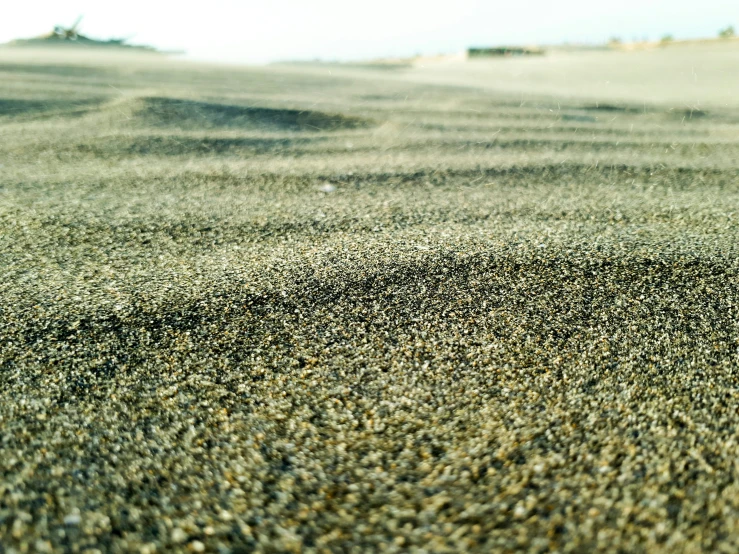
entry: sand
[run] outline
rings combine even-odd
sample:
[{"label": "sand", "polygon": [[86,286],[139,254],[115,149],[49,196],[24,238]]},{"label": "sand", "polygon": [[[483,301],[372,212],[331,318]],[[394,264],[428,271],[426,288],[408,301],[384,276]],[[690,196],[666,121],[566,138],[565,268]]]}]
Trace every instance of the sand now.
[{"label": "sand", "polygon": [[[588,63],[613,69],[618,85],[611,93],[581,69],[566,83],[531,77],[518,90],[502,76],[532,68],[528,59],[392,69],[294,65],[247,69],[112,55],[33,54],[3,50],[0,61],[0,552],[509,552],[513,551],[732,552],[739,548],[738,417],[739,267],[739,108],[716,81],[681,95],[679,75],[650,89],[649,101],[623,92],[647,85],[651,52],[585,54]],[[678,68],[684,52],[667,49],[658,53]]]}]

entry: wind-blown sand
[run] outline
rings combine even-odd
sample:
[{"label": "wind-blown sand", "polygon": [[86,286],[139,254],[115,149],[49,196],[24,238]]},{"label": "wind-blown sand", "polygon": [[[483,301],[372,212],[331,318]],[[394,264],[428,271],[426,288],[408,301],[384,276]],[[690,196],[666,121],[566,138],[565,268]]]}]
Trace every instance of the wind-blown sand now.
[{"label": "wind-blown sand", "polygon": [[[681,97],[679,74],[650,89],[649,101],[622,91],[645,89],[657,54],[679,68],[683,49],[658,52],[583,54],[582,62],[613,69],[614,89],[608,89],[569,57],[571,80],[554,82],[542,70],[562,57],[378,70],[332,66],[218,67],[112,55],[0,53],[0,551],[139,552],[170,551],[274,552],[645,551],[732,551],[739,547],[739,484],[737,480],[739,401],[739,109],[717,77],[692,83]],[[725,88],[738,74],[727,60]],[[517,89],[505,75],[527,76]],[[704,51],[705,68],[717,61]],[[727,46],[720,59],[737,57]]]}]

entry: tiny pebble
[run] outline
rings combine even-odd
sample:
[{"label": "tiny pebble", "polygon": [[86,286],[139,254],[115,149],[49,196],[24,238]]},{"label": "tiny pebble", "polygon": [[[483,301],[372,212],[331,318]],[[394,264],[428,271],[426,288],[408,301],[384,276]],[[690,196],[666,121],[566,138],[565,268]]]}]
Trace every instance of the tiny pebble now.
[{"label": "tiny pebble", "polygon": [[176,543],[181,543],[187,540],[188,536],[186,532],[182,529],[176,526],[171,533],[171,540]]},{"label": "tiny pebble", "polygon": [[78,514],[70,514],[66,516],[65,516],[63,522],[64,520],[64,524],[72,526],[80,524],[81,520],[81,516]]}]

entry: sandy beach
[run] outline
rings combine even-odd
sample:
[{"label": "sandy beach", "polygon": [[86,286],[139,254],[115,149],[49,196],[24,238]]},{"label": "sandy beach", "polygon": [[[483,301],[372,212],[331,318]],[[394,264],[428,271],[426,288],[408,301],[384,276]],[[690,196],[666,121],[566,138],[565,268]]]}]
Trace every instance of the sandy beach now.
[{"label": "sandy beach", "polygon": [[189,63],[152,55],[0,49],[0,552],[538,552],[732,552],[739,548],[739,410],[739,104],[736,42],[632,52],[561,53],[529,59],[360,65],[288,64],[249,68]]}]

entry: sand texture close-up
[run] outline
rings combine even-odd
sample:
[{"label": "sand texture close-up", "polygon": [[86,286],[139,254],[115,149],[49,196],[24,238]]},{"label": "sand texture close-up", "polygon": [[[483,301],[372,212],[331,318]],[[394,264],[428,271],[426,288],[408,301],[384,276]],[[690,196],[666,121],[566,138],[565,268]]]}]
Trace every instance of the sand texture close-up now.
[{"label": "sand texture close-up", "polygon": [[419,64],[290,64],[250,68],[189,63],[140,54],[0,50],[0,552],[266,552],[739,552],[739,147],[738,42],[637,52],[556,53],[538,58]]}]

